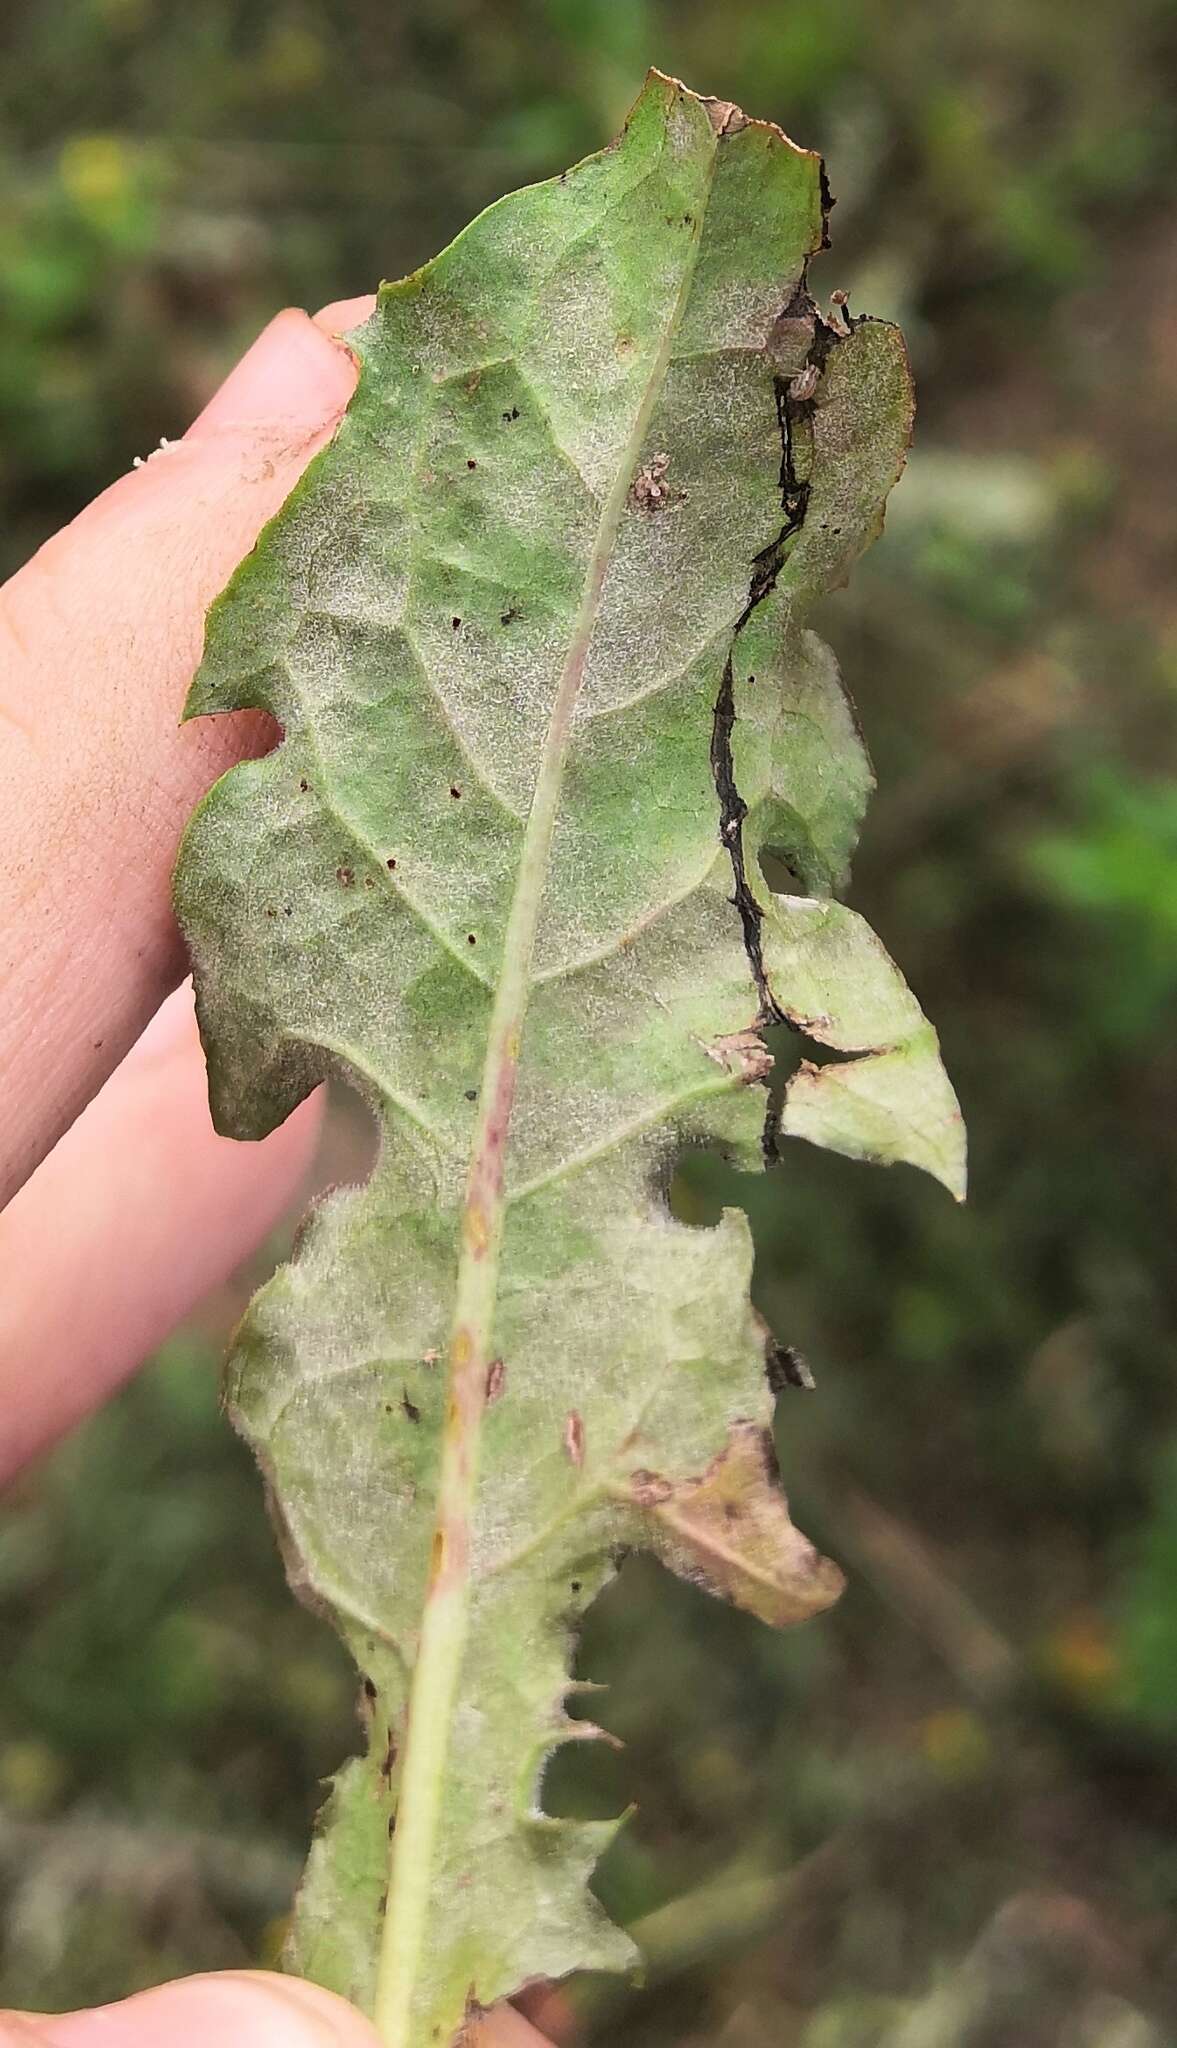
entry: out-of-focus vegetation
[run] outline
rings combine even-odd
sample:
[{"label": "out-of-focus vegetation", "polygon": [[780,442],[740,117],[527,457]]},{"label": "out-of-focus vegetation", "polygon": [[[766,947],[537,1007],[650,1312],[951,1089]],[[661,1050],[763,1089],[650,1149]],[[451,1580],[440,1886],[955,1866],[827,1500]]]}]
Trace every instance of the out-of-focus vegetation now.
[{"label": "out-of-focus vegetation", "polygon": [[[607,1763],[566,1752],[548,1773],[549,1802],[602,1812],[641,1802],[600,1873],[602,1896],[638,1930],[651,1958],[646,1986],[575,1985],[555,2016],[583,2042],[621,2038],[639,2048],[1158,2048],[1177,2039],[1177,865],[1177,637],[1170,569],[1171,479],[1177,466],[1177,222],[1165,199],[1177,151],[1162,84],[1177,60],[1177,21],[1162,0],[822,0],[201,0],[10,0],[0,24],[0,548],[9,569],[111,477],[185,423],[268,314],[288,300],[312,306],[413,267],[502,189],[556,169],[613,132],[649,61],[780,121],[829,159],[836,245],[812,279],[905,324],[922,398],[916,451],[879,545],[824,621],[857,698],[882,782],[856,866],[855,899],[887,936],[939,1026],[973,1133],[973,1202],[958,1213],[934,1187],[798,1149],[773,1179],[741,1187],[757,1222],[761,1305],[813,1364],[819,1389],[782,1398],[780,1454],[799,1519],[852,1574],[837,1611],[780,1638],[632,1561],[588,1622],[581,1669],[612,1687],[592,1708],[628,1745]],[[320,1776],[352,1740],[351,1677],[328,1635],[286,1595],[252,1469],[216,1413],[214,1349],[238,1298],[226,1295],[116,1404],[14,1492],[0,1536],[0,2002],[57,2005],[114,1995],[176,1971],[275,1955]],[[678,1195],[701,1223],[732,1190],[693,1160]]]}]

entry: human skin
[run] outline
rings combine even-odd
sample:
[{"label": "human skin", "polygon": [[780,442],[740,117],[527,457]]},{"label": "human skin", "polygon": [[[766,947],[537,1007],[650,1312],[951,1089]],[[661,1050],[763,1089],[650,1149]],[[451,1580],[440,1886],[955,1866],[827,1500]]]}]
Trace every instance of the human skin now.
[{"label": "human skin", "polygon": [[[334,303],[314,318],[289,309],[272,321],[181,440],[118,479],[0,590],[0,1204],[0,1484],[113,1392],[196,1303],[255,1247],[292,1201],[312,1158],[320,1111],[312,1099],[260,1145],[237,1145],[214,1134],[169,883],[180,833],[196,801],[228,766],[273,744],[274,728],[254,713],[178,724],[200,651],[205,610],[337,423],[355,387],[355,361],[337,337],[368,315],[371,298]],[[53,2016],[0,2013],[1,2048],[197,2048],[222,2039],[237,2048],[379,2048],[368,2021],[318,1987],[260,1972],[228,1972],[183,1980],[94,2011]],[[545,2037],[508,2006],[488,2014],[474,2034],[481,2048],[544,2048]]]}]

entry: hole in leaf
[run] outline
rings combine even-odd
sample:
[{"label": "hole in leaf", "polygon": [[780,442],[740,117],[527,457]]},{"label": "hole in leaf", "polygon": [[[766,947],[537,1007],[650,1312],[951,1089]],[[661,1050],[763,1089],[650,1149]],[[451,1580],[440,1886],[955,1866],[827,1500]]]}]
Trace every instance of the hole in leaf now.
[{"label": "hole in leaf", "polygon": [[776,894],[791,895],[806,895],[810,894],[804,874],[783,848],[775,847],[765,847],[760,851],[759,864],[762,876],[770,889]]}]

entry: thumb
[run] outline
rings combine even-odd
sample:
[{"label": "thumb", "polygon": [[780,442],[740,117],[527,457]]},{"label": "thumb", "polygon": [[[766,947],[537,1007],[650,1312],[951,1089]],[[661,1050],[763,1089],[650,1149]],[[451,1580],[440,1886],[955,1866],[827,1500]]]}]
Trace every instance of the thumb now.
[{"label": "thumb", "polygon": [[210,2048],[210,2044],[225,2043],[227,2048],[379,2048],[378,2037],[367,2020],[335,1996],[302,1980],[260,1972],[228,1972],[188,1978],[153,1989],[113,2005],[60,2016],[0,2014],[0,2048]]}]

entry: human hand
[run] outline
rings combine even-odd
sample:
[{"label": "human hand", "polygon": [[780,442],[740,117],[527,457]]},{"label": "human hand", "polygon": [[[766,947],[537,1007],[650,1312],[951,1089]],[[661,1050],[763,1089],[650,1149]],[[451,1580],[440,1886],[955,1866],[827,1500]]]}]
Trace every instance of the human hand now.
[{"label": "human hand", "polygon": [[[216,1137],[209,1121],[203,1067],[169,894],[178,837],[197,798],[232,762],[273,744],[273,727],[251,713],[177,726],[200,649],[205,610],[340,418],[355,384],[354,360],[332,336],[364,319],[372,299],[336,303],[315,318],[287,310],[270,324],[183,439],[117,481],[0,590],[0,728],[4,728],[4,801],[0,809],[0,1203],[0,1359],[0,1483],[114,1390],[182,1317],[262,1239],[296,1190],[314,1144],[318,1111],[311,1101],[262,1144],[244,1147]],[[184,1980],[95,2011],[52,2017],[0,2013],[0,2048],[317,2048],[378,2048],[369,2023],[318,1987],[262,1973],[233,1972]],[[508,2007],[479,2024],[483,2048],[540,2048],[544,2037]]]},{"label": "human hand", "polygon": [[116,1387],[200,1298],[264,1237],[298,1185],[313,1147],[318,1110],[308,1104],[264,1144],[244,1147],[217,1138],[211,1128],[190,996],[167,998],[185,969],[170,902],[170,874],[180,833],[199,795],[235,760],[273,744],[274,727],[254,713],[178,725],[181,706],[199,656],[205,610],[335,425],[355,386],[355,361],[331,335],[365,317],[371,299],[332,305],[314,320],[290,309],[271,322],[183,438],[119,479],[0,589],[0,709],[5,771],[0,820],[0,1203],[20,1189],[0,1219],[0,1482]]},{"label": "human hand", "polygon": [[[112,2006],[58,2016],[0,2014],[0,2048],[380,2048],[378,2037],[366,2019],[329,1993],[297,1979],[241,1970],[193,1977],[146,1992]],[[551,2048],[546,2038],[509,2005],[492,2010],[469,2031],[468,2048]]]}]

